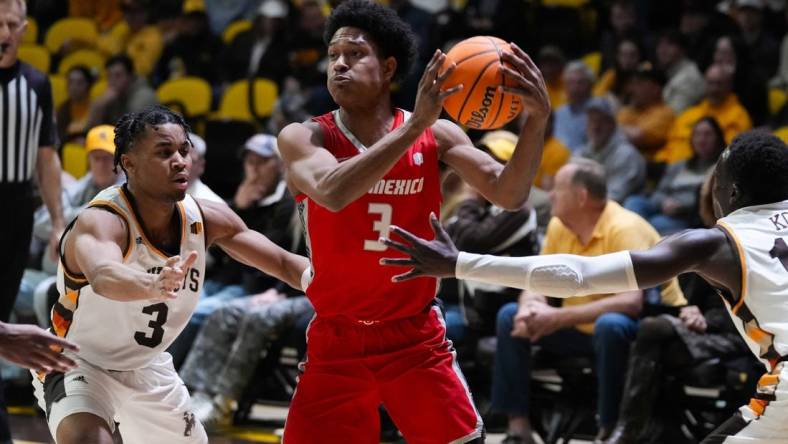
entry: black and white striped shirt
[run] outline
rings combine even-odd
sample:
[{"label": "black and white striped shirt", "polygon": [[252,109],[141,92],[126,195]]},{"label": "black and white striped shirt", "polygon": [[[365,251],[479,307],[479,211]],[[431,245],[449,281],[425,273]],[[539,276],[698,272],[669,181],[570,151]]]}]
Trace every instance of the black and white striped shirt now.
[{"label": "black and white striped shirt", "polygon": [[0,70],[0,184],[21,183],[30,182],[34,174],[39,147],[55,146],[55,130],[51,89],[50,82],[45,74],[22,62],[18,62],[12,67]]}]

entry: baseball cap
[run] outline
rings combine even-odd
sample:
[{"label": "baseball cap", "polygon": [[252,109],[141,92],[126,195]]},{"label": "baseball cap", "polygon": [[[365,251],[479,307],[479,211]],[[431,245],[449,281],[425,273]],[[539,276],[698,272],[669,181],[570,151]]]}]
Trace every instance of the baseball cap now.
[{"label": "baseball cap", "polygon": [[603,114],[615,120],[615,110],[613,104],[607,99],[603,97],[594,97],[587,102],[586,108],[586,112],[594,110]]},{"label": "baseball cap", "polygon": [[86,139],[85,148],[87,153],[96,150],[102,150],[114,155],[115,151],[114,136],[114,126],[110,125],[101,125],[93,128],[88,131]]},{"label": "baseball cap", "polygon": [[480,140],[478,144],[485,147],[497,158],[503,161],[507,161],[511,158],[518,140],[518,136],[506,130],[497,130],[486,133]]},{"label": "baseball cap", "polygon": [[189,133],[188,136],[192,143],[193,148],[200,157],[204,157],[206,153],[207,147],[206,142],[198,135],[194,133]]},{"label": "baseball cap", "polygon": [[279,0],[264,0],[260,5],[257,11],[257,15],[272,18],[283,18],[287,17],[288,13],[288,6],[283,2]]},{"label": "baseball cap", "polygon": [[260,133],[262,134],[257,134],[248,139],[244,145],[244,149],[255,153],[263,157],[271,157],[278,156],[277,140],[273,135]]}]

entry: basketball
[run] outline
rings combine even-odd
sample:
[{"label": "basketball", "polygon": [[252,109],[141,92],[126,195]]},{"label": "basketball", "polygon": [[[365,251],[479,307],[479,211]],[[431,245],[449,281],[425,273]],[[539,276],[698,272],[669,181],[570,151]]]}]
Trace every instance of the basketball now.
[{"label": "basketball", "polygon": [[[447,97],[444,103],[444,109],[456,122],[473,129],[485,130],[499,128],[515,118],[522,109],[521,98],[516,95],[499,91],[497,86],[504,85],[514,86],[514,81],[505,77],[501,68],[503,63],[501,56],[503,51],[511,51],[509,44],[498,38],[490,36],[477,36],[459,42],[448,52],[443,71],[454,61],[456,68],[445,81],[442,89],[448,89],[459,84],[463,84],[463,89]],[[507,66],[514,69],[510,64],[506,63]]]}]

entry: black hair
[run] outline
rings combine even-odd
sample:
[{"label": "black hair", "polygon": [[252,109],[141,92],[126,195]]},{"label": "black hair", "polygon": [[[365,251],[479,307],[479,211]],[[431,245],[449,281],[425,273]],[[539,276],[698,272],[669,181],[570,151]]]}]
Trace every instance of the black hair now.
[{"label": "black hair", "polygon": [[686,51],[688,47],[688,43],[687,39],[679,30],[675,29],[668,29],[661,32],[659,36],[658,41],[664,40],[672,44],[681,48]]},{"label": "black hair", "polygon": [[107,59],[105,63],[105,68],[109,68],[114,65],[118,64],[122,64],[127,73],[132,74],[135,72],[133,62],[131,58],[128,55],[120,53],[122,54],[117,54]]},{"label": "black hair", "polygon": [[123,115],[116,124],[114,141],[115,145],[114,170],[116,174],[118,171],[118,166],[128,175],[121,162],[121,156],[129,151],[134,144],[145,131],[146,127],[170,123],[176,124],[182,127],[187,136],[191,130],[189,126],[181,115],[161,105],[147,106],[138,112],[130,112]]},{"label": "black hair", "polygon": [[325,43],[327,46],[338,29],[348,26],[358,28],[369,34],[377,48],[378,56],[382,58],[394,57],[398,63],[393,80],[398,81],[403,79],[407,76],[414,64],[417,56],[417,40],[409,25],[402,20],[393,9],[368,0],[349,0],[344,2],[334,10],[327,20],[323,37]]},{"label": "black hair", "polygon": [[88,89],[92,86],[95,81],[96,77],[91,69],[84,65],[75,65],[68,70],[68,74],[74,71],[79,72],[86,80],[88,84]]},{"label": "black hair", "polygon": [[788,146],[779,138],[765,131],[748,131],[737,136],[730,145],[730,152],[725,162],[731,181],[739,188],[747,205],[759,205],[777,202],[788,199]]}]

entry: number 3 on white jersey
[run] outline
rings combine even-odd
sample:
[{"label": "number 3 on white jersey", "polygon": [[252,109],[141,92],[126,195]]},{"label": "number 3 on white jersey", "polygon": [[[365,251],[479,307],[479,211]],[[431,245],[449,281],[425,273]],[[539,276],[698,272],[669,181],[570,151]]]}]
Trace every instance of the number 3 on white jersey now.
[{"label": "number 3 on white jersey", "polygon": [[[374,221],[372,229],[380,235],[377,237],[387,237],[392,219],[392,207],[390,204],[376,203],[370,203],[368,209],[368,213],[373,214],[380,215],[380,218]],[[388,247],[376,240],[364,240],[364,251],[385,251]]]}]

